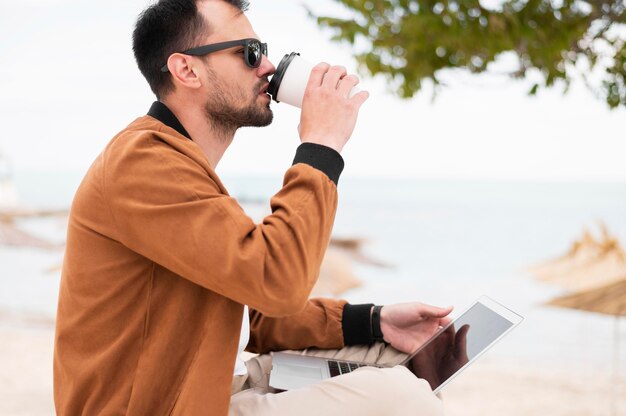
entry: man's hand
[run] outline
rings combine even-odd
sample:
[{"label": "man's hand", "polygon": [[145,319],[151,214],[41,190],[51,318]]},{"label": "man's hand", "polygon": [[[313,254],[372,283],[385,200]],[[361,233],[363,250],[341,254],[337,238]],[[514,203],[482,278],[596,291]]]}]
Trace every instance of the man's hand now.
[{"label": "man's hand", "polygon": [[440,334],[414,357],[412,359],[409,367],[416,376],[427,380],[433,390],[445,381],[459,369],[465,365],[469,360],[467,353],[467,335],[470,328],[469,325],[463,325],[457,332],[452,324],[446,331]]},{"label": "man's hand", "polygon": [[447,325],[450,321],[449,314],[452,311],[453,307],[441,308],[419,303],[404,303],[384,306],[381,311],[381,328],[385,341],[398,350],[402,352],[409,353],[413,352],[432,336],[440,327]]},{"label": "man's hand", "polygon": [[302,143],[310,142],[327,146],[340,152],[352,134],[355,126],[359,110],[361,106],[369,96],[367,92],[363,91],[349,99],[350,90],[360,81],[355,75],[347,75],[346,68],[339,66],[331,66],[325,63],[320,63],[313,68],[304,94],[300,123],[298,129]]}]

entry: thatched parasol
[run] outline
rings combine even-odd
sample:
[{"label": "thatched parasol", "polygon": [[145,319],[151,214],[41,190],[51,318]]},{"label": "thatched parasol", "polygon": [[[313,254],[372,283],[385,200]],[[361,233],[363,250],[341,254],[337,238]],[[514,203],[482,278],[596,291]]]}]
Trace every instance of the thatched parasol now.
[{"label": "thatched parasol", "polygon": [[531,267],[527,270],[539,280],[549,282],[557,276],[561,276],[565,273],[582,265],[586,265],[595,260],[599,253],[599,243],[589,231],[585,229],[581,238],[573,242],[567,252],[563,255],[556,258],[545,261]]},{"label": "thatched parasol", "polygon": [[626,273],[619,279],[606,285],[564,296],[549,301],[547,305],[574,309],[615,316],[614,350],[613,359],[614,378],[611,398],[612,414],[617,415],[615,395],[615,389],[619,380],[619,318],[626,315]]},{"label": "thatched parasol", "polygon": [[617,281],[626,275],[626,254],[620,244],[614,238],[603,243],[598,254],[595,259],[588,262],[572,268],[568,271],[559,275],[555,274],[549,282],[551,283],[571,290],[580,291],[591,289],[609,284]]},{"label": "thatched parasol", "polygon": [[336,296],[350,289],[362,286],[362,281],[354,274],[352,262],[348,255],[330,247],[326,251],[324,259],[321,265],[320,274],[311,294],[312,297],[333,295],[331,296]]},{"label": "thatched parasol", "polygon": [[569,251],[565,255],[530,268],[529,271],[540,281],[556,285],[569,290],[580,291],[602,286],[619,280],[622,276],[626,276],[626,253],[616,238],[610,235],[605,226],[601,225],[602,235],[601,239],[596,239],[585,229],[582,238],[573,243]]},{"label": "thatched parasol", "polygon": [[318,280],[311,293],[311,297],[327,295],[337,296],[346,291],[361,286],[363,281],[355,275],[353,268],[354,263],[357,262],[379,267],[391,267],[390,265],[373,258],[363,253],[363,247],[365,240],[358,238],[339,238],[333,237],[326,252],[322,263]]},{"label": "thatched parasol", "polygon": [[626,316],[626,274],[624,274],[621,279],[603,286],[571,294],[554,299],[548,302],[547,305],[569,308],[610,315],[618,317],[622,316]]},{"label": "thatched parasol", "polygon": [[21,247],[32,247],[46,249],[57,249],[63,246],[62,244],[56,244],[35,236],[25,231],[21,230],[12,224],[5,223],[0,221],[0,245],[16,246]]}]

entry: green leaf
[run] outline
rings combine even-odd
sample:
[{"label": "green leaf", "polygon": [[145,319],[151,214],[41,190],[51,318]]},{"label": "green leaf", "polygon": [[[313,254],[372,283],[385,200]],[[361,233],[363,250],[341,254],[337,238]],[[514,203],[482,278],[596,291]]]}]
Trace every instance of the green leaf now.
[{"label": "green leaf", "polygon": [[440,70],[458,68],[477,73],[487,71],[490,64],[503,52],[512,52],[517,55],[521,67],[511,76],[524,79],[529,72],[542,74],[543,79],[532,86],[529,95],[535,95],[540,86],[564,85],[565,94],[573,77],[578,77],[581,66],[576,64],[582,56],[589,65],[582,75],[587,76],[599,69],[604,69],[604,77],[595,84],[588,83],[595,95],[605,100],[610,108],[626,105],[626,62],[625,37],[626,7],[623,1],[607,0],[586,3],[591,7],[589,13],[578,6],[580,0],[564,0],[558,3],[547,0],[505,0],[499,9],[484,9],[478,0],[335,0],[346,8],[353,16],[349,20],[328,16],[316,16],[308,9],[309,15],[317,20],[319,27],[330,29],[332,41],[353,44],[363,41],[369,46],[366,52],[356,56],[361,68],[371,75],[383,74],[400,97],[410,98],[421,89],[424,79],[436,80]]}]

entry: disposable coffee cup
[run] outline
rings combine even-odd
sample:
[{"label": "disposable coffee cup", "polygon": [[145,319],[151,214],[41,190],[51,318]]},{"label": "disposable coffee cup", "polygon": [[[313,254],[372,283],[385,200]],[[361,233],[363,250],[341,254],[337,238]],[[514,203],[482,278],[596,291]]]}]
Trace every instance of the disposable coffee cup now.
[{"label": "disposable coffee cup", "polygon": [[[315,64],[312,63],[300,57],[299,53],[293,52],[284,56],[277,68],[275,73],[271,79],[267,92],[275,102],[283,102],[299,108],[301,108],[304,94],[311,72]],[[350,98],[362,90],[355,86],[350,92],[349,96]]]}]

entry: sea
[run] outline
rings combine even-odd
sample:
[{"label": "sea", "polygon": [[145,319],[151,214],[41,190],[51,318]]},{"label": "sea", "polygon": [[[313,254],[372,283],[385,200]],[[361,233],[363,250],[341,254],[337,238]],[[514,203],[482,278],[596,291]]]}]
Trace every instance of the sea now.
[{"label": "sea", "polygon": [[[536,281],[527,269],[531,266],[564,255],[586,229],[599,236],[601,224],[626,245],[626,183],[564,182],[529,182],[350,177],[345,175],[339,182],[339,204],[334,229],[334,237],[363,239],[364,254],[389,266],[381,267],[356,262],[353,268],[364,284],[341,295],[350,302],[386,304],[416,301],[439,306],[454,305],[453,317],[485,294],[525,317],[523,323],[487,352],[492,358],[537,368],[567,368],[582,375],[600,373],[626,375],[626,323],[611,316],[545,306],[550,299],[568,293],[563,289]],[[0,316],[20,317],[19,322],[53,322],[56,310],[63,250],[0,246]],[[82,172],[15,172],[14,181],[22,206],[34,209],[69,209],[75,191],[82,178]],[[269,199],[282,186],[282,177],[226,176],[223,180],[231,195],[238,199],[248,214],[257,221],[270,213]],[[16,224],[20,229],[61,245],[65,238],[66,218],[41,218],[17,219]]]}]

